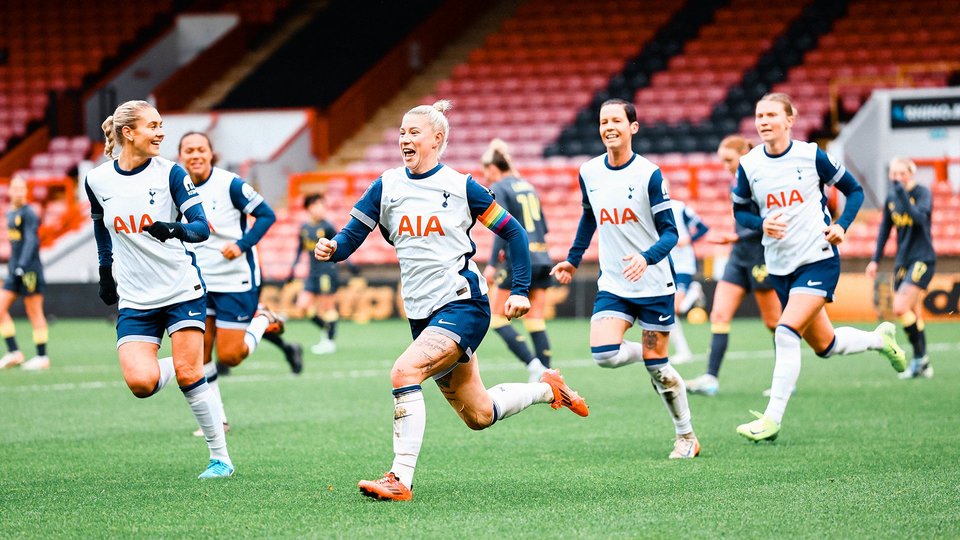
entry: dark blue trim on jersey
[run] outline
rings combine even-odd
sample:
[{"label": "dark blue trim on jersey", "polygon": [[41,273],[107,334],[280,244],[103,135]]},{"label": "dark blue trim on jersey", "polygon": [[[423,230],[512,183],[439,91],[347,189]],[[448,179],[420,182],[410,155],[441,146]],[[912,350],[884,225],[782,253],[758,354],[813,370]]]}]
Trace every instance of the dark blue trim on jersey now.
[{"label": "dark blue trim on jersey", "polygon": [[775,159],[783,156],[787,154],[792,148],[794,142],[792,139],[787,149],[783,152],[779,154],[772,155],[767,152],[766,144],[763,147],[764,154],[768,157]]},{"label": "dark blue trim on jersey", "polygon": [[845,171],[843,175],[835,184],[835,187],[845,195],[846,199],[843,212],[836,222],[838,224],[842,226],[844,230],[847,230],[854,220],[864,200],[864,193],[862,187],[848,171]]},{"label": "dark blue trim on jersey", "polygon": [[200,186],[204,184],[208,181],[209,181],[213,174],[215,169],[215,167],[211,167],[210,173],[209,173],[205,179],[198,183],[194,182],[195,187],[196,186]]},{"label": "dark blue trim on jersey", "polygon": [[353,209],[366,216],[369,221],[366,225],[367,229],[373,230],[378,222],[379,224],[379,218],[382,199],[382,176],[370,183],[367,189],[358,201],[354,204]]},{"label": "dark blue trim on jersey", "polygon": [[126,176],[132,176],[137,174],[141,172],[147,168],[151,162],[153,158],[148,158],[144,163],[130,171],[126,171],[120,168],[118,159],[114,159],[113,163],[115,171],[119,174]]},{"label": "dark blue trim on jersey", "polygon": [[609,170],[616,171],[621,170],[629,166],[636,159],[637,155],[635,152],[628,161],[624,164],[620,166],[614,166],[610,165],[609,160],[609,154],[604,156],[604,164]]},{"label": "dark blue trim on jersey", "polygon": [[440,170],[444,165],[439,162],[435,167],[428,171],[424,173],[413,173],[407,168],[404,169],[408,178],[416,180],[428,178]]},{"label": "dark blue trim on jersey", "polygon": [[[197,263],[195,253],[192,251],[187,249],[182,240],[180,240],[186,254],[190,257],[192,266],[196,269],[198,277],[204,293],[205,295],[207,292],[207,288],[204,280],[202,276],[202,272]],[[251,286],[255,286],[252,283]]]}]

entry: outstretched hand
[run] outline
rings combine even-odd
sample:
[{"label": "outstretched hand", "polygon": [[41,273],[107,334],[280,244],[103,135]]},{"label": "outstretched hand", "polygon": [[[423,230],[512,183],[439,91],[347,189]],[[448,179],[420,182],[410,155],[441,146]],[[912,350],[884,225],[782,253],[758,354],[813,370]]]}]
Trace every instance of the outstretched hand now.
[{"label": "outstretched hand", "polygon": [[640,279],[648,266],[646,258],[641,253],[636,253],[622,258],[623,261],[629,261],[629,262],[622,272],[625,278],[630,281],[635,282]]},{"label": "outstretched hand", "polygon": [[573,275],[576,273],[577,269],[574,265],[567,261],[562,261],[554,266],[550,273],[551,276],[555,276],[559,283],[566,285],[571,283]]}]

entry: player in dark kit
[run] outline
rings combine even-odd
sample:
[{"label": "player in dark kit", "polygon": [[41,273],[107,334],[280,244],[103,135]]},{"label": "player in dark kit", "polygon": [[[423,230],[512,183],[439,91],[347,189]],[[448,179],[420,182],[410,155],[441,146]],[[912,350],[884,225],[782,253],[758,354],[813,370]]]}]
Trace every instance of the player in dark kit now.
[{"label": "player in dark kit", "polygon": [[[552,283],[550,272],[554,262],[550,259],[545,238],[547,227],[536,191],[530,184],[518,178],[513,168],[506,143],[494,138],[482,158],[483,173],[496,200],[512,215],[517,217],[523,224],[528,237],[531,263],[530,311],[523,320],[535,348],[535,353],[529,349],[523,337],[513,328],[503,312],[504,303],[509,295],[512,282],[511,263],[506,241],[496,235],[490,259],[483,275],[491,286],[495,283],[497,289],[491,296],[492,317],[491,326],[518,358],[526,364],[529,375],[529,382],[537,382],[550,365],[551,352],[544,319],[544,308],[546,297],[546,290]],[[502,265],[498,266],[502,253],[504,258]]]},{"label": "player in dark kit", "polygon": [[[9,352],[0,359],[0,369],[13,367],[22,364],[22,370],[39,370],[48,369],[50,364],[46,351],[48,336],[47,324],[43,311],[43,295],[45,284],[39,253],[40,243],[38,235],[39,219],[34,211],[27,203],[27,184],[21,177],[15,177],[10,181],[9,194],[12,208],[7,212],[8,234],[11,245],[8,276],[0,293],[0,334],[6,341]],[[36,356],[24,363],[24,353],[19,350],[15,337],[15,327],[8,310],[19,295],[24,297],[25,310],[33,328],[33,337],[37,351]]]},{"label": "player in dark kit", "polygon": [[867,265],[866,274],[874,280],[890,231],[895,226],[897,230],[897,246],[895,260],[895,293],[893,308],[910,340],[914,351],[914,357],[907,370],[900,374],[900,378],[932,377],[933,373],[926,351],[926,341],[923,321],[921,317],[921,296],[928,286],[934,273],[937,258],[932,244],[931,229],[931,217],[933,200],[931,190],[916,183],[914,177],[916,166],[911,159],[896,156],[889,164],[890,185],[884,209],[884,216],[877,238],[877,245],[872,261]]},{"label": "player in dark kit", "polygon": [[298,250],[287,282],[294,280],[295,267],[303,252],[307,252],[310,263],[308,276],[304,282],[304,287],[298,296],[296,304],[297,309],[308,314],[313,322],[322,329],[321,340],[310,349],[315,354],[330,354],[336,352],[336,346],[334,341],[339,314],[336,306],[335,295],[339,287],[338,267],[336,263],[319,261],[308,255],[314,252],[318,238],[332,238],[338,232],[331,223],[323,218],[326,208],[323,194],[312,194],[305,198],[304,205],[310,216],[310,220],[302,226],[299,232]]}]

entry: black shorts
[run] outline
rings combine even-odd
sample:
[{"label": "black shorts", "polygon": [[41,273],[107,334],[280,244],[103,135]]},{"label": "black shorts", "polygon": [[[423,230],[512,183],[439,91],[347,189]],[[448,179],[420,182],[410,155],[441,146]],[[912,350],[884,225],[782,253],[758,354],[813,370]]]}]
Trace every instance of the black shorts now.
[{"label": "black shorts", "polygon": [[22,277],[19,284],[17,283],[16,276],[11,272],[7,277],[3,284],[3,289],[10,291],[22,296],[30,296],[36,294],[43,294],[45,290],[45,282],[42,270],[31,270],[25,272]]},{"label": "black shorts", "polygon": [[304,283],[304,290],[313,294],[323,295],[336,293],[340,285],[338,268],[334,267],[331,271],[325,271],[318,274],[308,276]]},{"label": "black shorts", "polygon": [[[550,287],[555,283],[550,273],[552,266],[537,265],[531,268],[531,279],[530,290],[539,289],[546,289]],[[502,266],[497,271],[495,282],[497,288],[505,290],[512,290],[512,267]]]},{"label": "black shorts", "polygon": [[923,290],[927,289],[934,274],[936,262],[929,262],[915,261],[895,269],[895,278],[894,289],[898,290],[903,283],[907,283],[915,285]]},{"label": "black shorts", "polygon": [[741,287],[748,291],[753,290],[769,290],[773,288],[768,276],[765,264],[760,264],[752,266],[730,261],[726,264],[721,281],[725,281]]}]

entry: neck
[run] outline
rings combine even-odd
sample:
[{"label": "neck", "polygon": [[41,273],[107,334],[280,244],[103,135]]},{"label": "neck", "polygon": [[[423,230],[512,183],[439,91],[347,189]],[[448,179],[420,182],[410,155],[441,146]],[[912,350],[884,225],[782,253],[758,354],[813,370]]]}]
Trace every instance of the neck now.
[{"label": "neck", "polygon": [[131,171],[144,164],[152,156],[131,152],[121,151],[121,155],[117,158],[120,168],[125,171]]},{"label": "neck", "polygon": [[766,142],[765,145],[768,154],[774,155],[778,155],[786,151],[789,146],[791,141],[789,135],[772,141]]},{"label": "neck", "polygon": [[17,201],[11,201],[11,207],[15,210],[21,208],[26,204],[25,202]]},{"label": "neck", "polygon": [[427,161],[423,161],[415,168],[410,170],[411,173],[416,174],[423,174],[431,170],[436,167],[439,163],[438,158],[434,158]]},{"label": "neck", "polygon": [[213,168],[207,170],[203,173],[198,175],[191,172],[187,174],[189,174],[194,185],[198,186],[202,184],[209,178]]},{"label": "neck", "polygon": [[624,165],[632,158],[633,154],[632,146],[628,144],[616,149],[608,149],[607,153],[609,164],[614,167],[618,167]]}]

